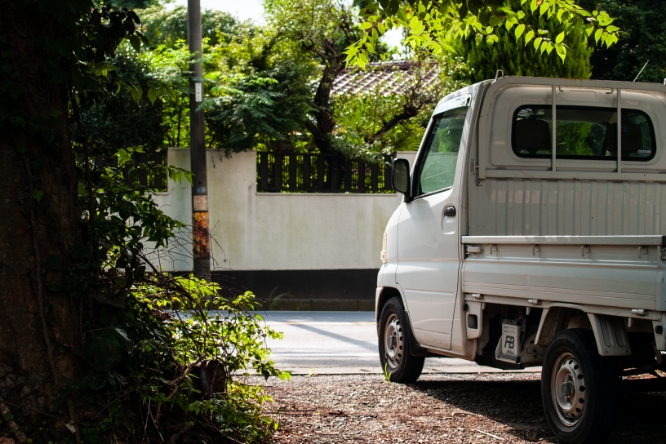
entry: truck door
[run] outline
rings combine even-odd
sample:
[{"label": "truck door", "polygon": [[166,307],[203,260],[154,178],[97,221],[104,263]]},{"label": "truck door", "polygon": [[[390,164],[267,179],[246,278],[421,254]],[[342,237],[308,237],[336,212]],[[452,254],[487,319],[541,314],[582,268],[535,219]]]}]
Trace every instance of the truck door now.
[{"label": "truck door", "polygon": [[398,264],[396,278],[404,293],[413,330],[417,341],[421,344],[443,349],[451,349],[451,336],[460,265],[460,242],[458,216],[460,197],[461,180],[456,178],[456,169],[461,168],[462,160],[458,161],[467,107],[448,111],[434,117],[424,144],[416,161],[412,183],[414,200],[404,205],[398,224]]}]

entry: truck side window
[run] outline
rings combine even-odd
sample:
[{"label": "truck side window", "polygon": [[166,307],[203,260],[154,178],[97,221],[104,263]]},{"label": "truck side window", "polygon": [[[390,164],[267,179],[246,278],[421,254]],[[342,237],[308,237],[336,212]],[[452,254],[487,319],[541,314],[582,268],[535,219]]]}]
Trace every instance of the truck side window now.
[{"label": "truck side window", "polygon": [[[556,154],[558,158],[580,159],[613,160],[617,158],[617,110],[613,108],[581,107],[574,106],[557,106],[557,149]],[[552,139],[552,107],[547,105],[529,105],[518,108],[514,114],[512,133],[512,145],[514,153],[521,157],[534,158],[550,158]],[[652,159],[656,152],[656,147],[653,124],[647,114],[638,110],[622,109],[622,159],[644,161]]]},{"label": "truck side window", "polygon": [[454,182],[456,166],[467,108],[460,108],[435,117],[432,124],[424,146],[426,149],[425,158],[420,164],[418,179],[418,195],[425,194],[452,187]]}]

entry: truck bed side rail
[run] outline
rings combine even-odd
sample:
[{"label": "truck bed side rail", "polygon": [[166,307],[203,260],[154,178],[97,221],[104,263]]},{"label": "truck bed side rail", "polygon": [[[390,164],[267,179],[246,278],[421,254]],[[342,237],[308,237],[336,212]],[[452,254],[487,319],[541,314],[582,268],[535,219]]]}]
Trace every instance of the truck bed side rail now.
[{"label": "truck bed side rail", "polygon": [[621,246],[657,246],[666,247],[666,236],[660,235],[645,235],[641,236],[462,236],[462,244],[518,245],[523,244],[530,245],[598,245]]}]

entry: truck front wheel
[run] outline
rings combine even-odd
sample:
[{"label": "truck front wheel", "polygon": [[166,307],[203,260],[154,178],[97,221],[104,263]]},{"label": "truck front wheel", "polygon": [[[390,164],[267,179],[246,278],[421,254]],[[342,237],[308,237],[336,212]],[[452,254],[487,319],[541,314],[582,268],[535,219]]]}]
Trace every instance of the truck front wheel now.
[{"label": "truck front wheel", "polygon": [[581,329],[572,329],[560,332],[553,340],[546,353],[542,370],[541,385],[542,399],[546,416],[553,432],[562,443],[583,443],[602,442],[611,430],[617,399],[617,392],[619,377],[610,361],[601,357],[598,353],[593,333],[589,330]]},{"label": "truck front wheel", "polygon": [[422,372],[424,361],[424,357],[415,357],[410,354],[409,341],[410,328],[401,302],[396,296],[387,301],[382,309],[379,322],[379,347],[380,361],[383,369],[390,374],[390,381],[406,383],[416,381]]}]

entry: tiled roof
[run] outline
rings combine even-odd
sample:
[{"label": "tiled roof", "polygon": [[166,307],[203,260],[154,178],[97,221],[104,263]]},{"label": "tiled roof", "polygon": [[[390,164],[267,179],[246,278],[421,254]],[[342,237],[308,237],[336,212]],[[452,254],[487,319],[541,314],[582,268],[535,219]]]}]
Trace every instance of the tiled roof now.
[{"label": "tiled roof", "polygon": [[418,80],[418,73],[422,76],[422,86],[427,87],[437,78],[438,72],[436,66],[430,64],[430,69],[420,66],[413,62],[399,61],[401,62],[384,62],[370,63],[365,71],[358,68],[346,69],[335,79],[332,94],[337,96],[347,94],[365,94],[396,95],[405,93],[409,86]]}]

